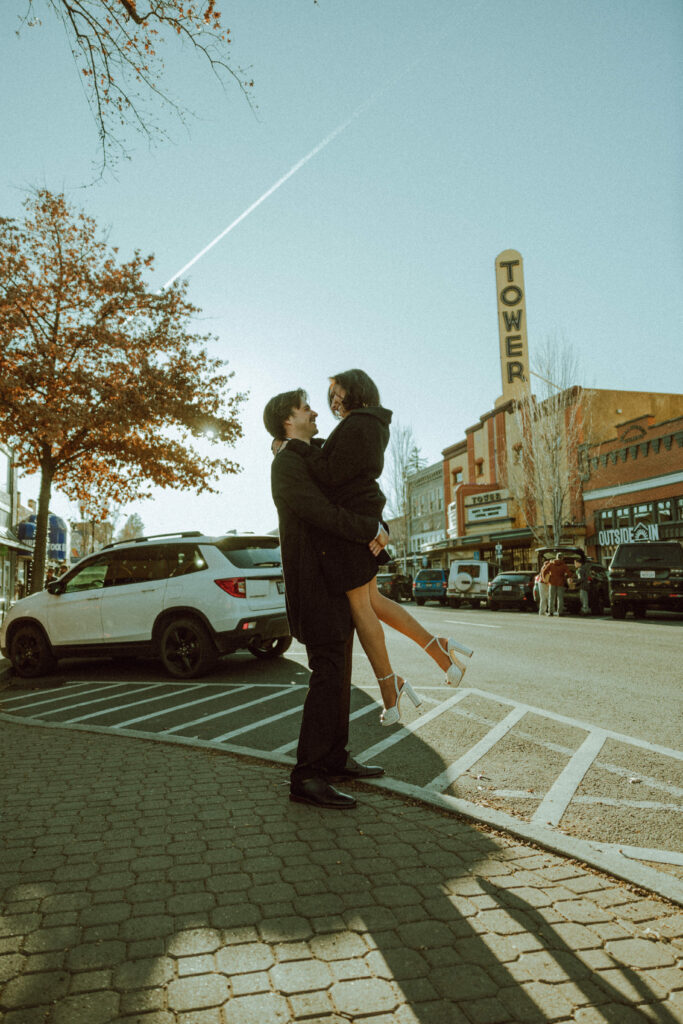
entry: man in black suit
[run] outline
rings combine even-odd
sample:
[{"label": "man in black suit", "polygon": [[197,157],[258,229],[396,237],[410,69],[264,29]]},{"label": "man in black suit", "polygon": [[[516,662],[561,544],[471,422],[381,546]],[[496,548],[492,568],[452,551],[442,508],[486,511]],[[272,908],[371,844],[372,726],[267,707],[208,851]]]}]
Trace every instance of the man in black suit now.
[{"label": "man in black suit", "polygon": [[[271,476],[272,496],[277,507],[288,616],[292,634],[305,645],[311,674],[301,722],[296,765],[291,774],[290,799],[323,807],[354,808],[355,799],[330,785],[330,780],[375,777],[383,774],[383,768],[359,764],[348,753],[351,664],[353,626],[347,596],[331,594],[325,584],[320,558],[326,533],[369,546],[376,553],[388,542],[388,535],[373,517],[359,515],[332,504],[312,480],[301,457],[283,447],[273,460]],[[264,424],[273,437],[284,442],[291,437],[309,443],[317,431],[315,412],[311,409],[305,391],[299,389],[272,397],[264,411]]]}]

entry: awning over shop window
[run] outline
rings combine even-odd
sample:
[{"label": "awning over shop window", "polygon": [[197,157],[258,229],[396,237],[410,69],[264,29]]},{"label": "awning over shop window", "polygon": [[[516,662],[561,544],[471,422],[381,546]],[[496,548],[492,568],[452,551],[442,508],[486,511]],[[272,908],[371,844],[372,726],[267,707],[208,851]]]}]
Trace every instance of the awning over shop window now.
[{"label": "awning over shop window", "polygon": [[31,549],[22,544],[9,528],[5,527],[0,527],[0,554],[3,547],[14,549],[18,555],[29,557],[33,557],[33,553]]}]

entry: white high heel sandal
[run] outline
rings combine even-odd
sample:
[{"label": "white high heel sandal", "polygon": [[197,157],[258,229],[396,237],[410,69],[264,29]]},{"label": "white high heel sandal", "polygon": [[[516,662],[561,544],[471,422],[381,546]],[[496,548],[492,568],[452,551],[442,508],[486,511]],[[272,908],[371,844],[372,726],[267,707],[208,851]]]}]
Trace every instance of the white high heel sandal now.
[{"label": "white high heel sandal", "polygon": [[456,662],[452,652],[455,651],[469,658],[472,657],[473,650],[461,644],[452,638],[448,638],[447,643],[447,649],[444,648],[439,637],[433,636],[423,648],[426,651],[434,641],[441,651],[449,657],[451,661],[451,665],[446,673],[446,680],[448,685],[458,686],[461,681],[467,668],[461,668]]},{"label": "white high heel sandal", "polygon": [[396,695],[396,703],[391,707],[384,709],[380,717],[380,724],[383,726],[389,726],[398,723],[401,719],[400,707],[399,706],[400,698],[406,693],[415,707],[419,707],[423,701],[407,680],[402,680],[403,684],[399,689],[398,680],[402,678],[393,673],[383,677],[379,677],[377,682],[381,682],[389,678],[393,678]]}]

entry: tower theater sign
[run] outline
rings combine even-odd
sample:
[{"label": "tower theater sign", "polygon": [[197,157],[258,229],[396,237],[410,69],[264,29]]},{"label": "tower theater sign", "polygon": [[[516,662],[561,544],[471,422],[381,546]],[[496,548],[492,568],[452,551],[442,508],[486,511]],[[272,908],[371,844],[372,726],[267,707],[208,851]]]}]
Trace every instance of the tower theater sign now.
[{"label": "tower theater sign", "polygon": [[501,364],[503,391],[502,400],[506,401],[518,396],[521,390],[528,387],[529,375],[528,349],[524,287],[523,262],[521,254],[515,250],[506,250],[497,256],[495,261]]}]

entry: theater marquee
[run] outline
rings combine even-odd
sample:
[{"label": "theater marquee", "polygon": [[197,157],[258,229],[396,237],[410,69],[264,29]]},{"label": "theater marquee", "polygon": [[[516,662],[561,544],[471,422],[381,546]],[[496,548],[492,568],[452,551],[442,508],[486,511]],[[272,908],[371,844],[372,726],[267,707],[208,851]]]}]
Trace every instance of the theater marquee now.
[{"label": "theater marquee", "polygon": [[506,401],[519,396],[520,392],[528,387],[529,371],[523,267],[522,255],[514,250],[506,250],[497,256],[495,261],[501,364],[503,391],[502,400]]}]

